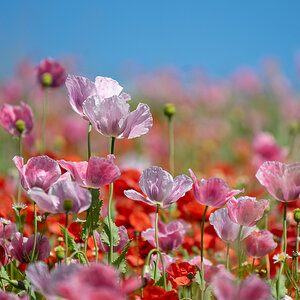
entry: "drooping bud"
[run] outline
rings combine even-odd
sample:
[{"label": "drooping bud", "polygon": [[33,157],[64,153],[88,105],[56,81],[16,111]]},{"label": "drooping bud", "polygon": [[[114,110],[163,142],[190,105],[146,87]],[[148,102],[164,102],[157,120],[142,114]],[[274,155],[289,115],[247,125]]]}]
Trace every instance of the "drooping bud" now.
[{"label": "drooping bud", "polygon": [[299,223],[300,221],[300,209],[298,208],[294,210],[294,219],[296,223]]},{"label": "drooping bud", "polygon": [[47,87],[51,86],[53,82],[53,78],[51,74],[48,72],[44,72],[46,73],[42,74],[42,82],[43,86]]},{"label": "drooping bud", "polygon": [[63,209],[67,212],[71,210],[73,206],[73,200],[71,199],[65,199],[63,203]]},{"label": "drooping bud", "polygon": [[18,133],[22,133],[25,129],[25,122],[22,120],[17,120],[15,124],[16,125],[16,129],[20,132]]},{"label": "drooping bud", "polygon": [[170,118],[176,113],[176,109],[174,105],[175,104],[169,103],[167,103],[164,108],[164,114],[169,118]]}]

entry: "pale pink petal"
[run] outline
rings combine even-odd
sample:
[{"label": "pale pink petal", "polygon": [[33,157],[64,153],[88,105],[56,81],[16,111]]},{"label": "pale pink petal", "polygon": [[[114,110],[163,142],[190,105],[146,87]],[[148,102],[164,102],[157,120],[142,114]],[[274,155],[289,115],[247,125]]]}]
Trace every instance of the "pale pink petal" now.
[{"label": "pale pink petal", "polygon": [[28,190],[29,188],[28,184],[26,180],[26,178],[24,174],[24,159],[22,157],[16,156],[13,159],[14,162],[19,172],[21,181],[21,184],[24,189],[24,190]]},{"label": "pale pink petal", "polygon": [[84,161],[85,162],[74,162],[62,160],[60,160],[58,161],[60,166],[68,171],[72,176],[76,182],[80,185],[85,186],[86,184],[86,174],[88,166],[88,162]]},{"label": "pale pink petal", "polygon": [[47,211],[51,213],[56,213],[58,208],[59,200],[55,195],[48,195],[43,189],[39,188],[33,188],[29,190],[28,193],[31,199],[43,210]]},{"label": "pale pink petal", "polygon": [[154,206],[156,206],[156,203],[152,201],[151,200],[146,198],[141,194],[137,192],[134,190],[125,190],[124,192],[125,196],[129,198],[130,199],[144,202],[144,203]]},{"label": "pale pink petal", "polygon": [[111,78],[98,76],[95,79],[95,84],[97,91],[97,95],[99,95],[101,100],[114,96],[119,96],[122,90],[123,90],[123,86],[122,88],[117,81]]}]

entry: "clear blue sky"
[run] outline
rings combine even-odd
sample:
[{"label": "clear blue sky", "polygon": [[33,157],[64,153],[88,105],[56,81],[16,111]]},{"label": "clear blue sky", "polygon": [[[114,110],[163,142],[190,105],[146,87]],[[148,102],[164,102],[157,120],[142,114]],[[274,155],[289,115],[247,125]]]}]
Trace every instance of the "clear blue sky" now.
[{"label": "clear blue sky", "polygon": [[92,78],[96,75],[118,77],[119,70],[127,61],[137,61],[146,68],[153,69],[163,66],[172,65],[183,70],[195,67],[201,67],[216,76],[226,75],[243,65],[257,68],[265,56],[272,56],[278,59],[290,77],[296,76],[295,66],[296,56],[300,49],[300,0],[256,0],[246,1],[220,0],[216,1],[186,0],[122,0],[116,1],[58,0],[15,0],[13,1],[1,1],[0,16],[0,73],[1,77],[12,72],[15,62],[26,57],[37,63],[44,57],[49,56],[56,58],[71,56],[80,59],[81,71]]}]

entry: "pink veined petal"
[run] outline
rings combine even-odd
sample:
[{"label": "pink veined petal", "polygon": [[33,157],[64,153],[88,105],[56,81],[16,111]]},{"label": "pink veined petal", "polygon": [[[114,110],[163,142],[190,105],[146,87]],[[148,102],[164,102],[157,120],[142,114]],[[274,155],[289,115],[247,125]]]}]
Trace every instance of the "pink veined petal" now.
[{"label": "pink veined petal", "polygon": [[215,297],[219,300],[235,300],[237,295],[238,295],[238,291],[235,285],[234,284],[234,277],[228,272],[224,270],[219,271],[214,277],[212,281],[212,290]]},{"label": "pink veined petal", "polygon": [[54,195],[48,195],[43,189],[34,187],[28,191],[28,193],[31,199],[36,202],[37,205],[43,210],[45,210],[51,213],[57,213],[57,209],[59,202],[59,198]]},{"label": "pink veined petal", "polygon": [[28,184],[24,175],[24,159],[22,157],[16,156],[13,159],[14,162],[19,172],[22,186],[25,190],[28,190],[29,188]]},{"label": "pink veined petal", "polygon": [[168,197],[164,202],[165,203],[171,204],[177,201],[177,200],[185,195],[185,193],[191,189],[193,185],[193,180],[192,182],[191,178],[186,175],[181,175],[176,177],[175,176],[174,181],[172,191],[170,195]]},{"label": "pink veined petal", "polygon": [[96,188],[100,188],[104,186],[113,182],[119,178],[120,174],[120,170],[111,160],[103,158],[95,157],[91,157],[88,163],[88,165],[86,173],[86,185],[90,187]]},{"label": "pink veined petal", "polygon": [[34,290],[43,294],[43,295],[47,294],[47,290],[49,281],[50,280],[50,276],[47,264],[45,262],[39,261],[38,262],[30,264],[28,266],[26,270],[26,275],[28,276],[29,280],[33,286]]},{"label": "pink veined petal", "polygon": [[125,190],[124,192],[125,196],[133,200],[140,201],[141,201],[152,206],[156,206],[156,203],[153,201],[144,197],[143,195],[139,193],[134,190]]},{"label": "pink veined petal", "polygon": [[57,162],[47,156],[37,156],[29,159],[26,165],[25,174],[26,178],[29,188],[38,187],[42,188],[43,190],[47,190],[57,181],[61,174],[59,166]]},{"label": "pink veined petal", "polygon": [[271,298],[271,290],[269,285],[255,275],[252,274],[243,282],[240,288],[239,295],[238,299],[249,300],[254,300],[252,299],[259,300],[267,300]]},{"label": "pink veined petal", "polygon": [[121,92],[123,89],[123,87],[119,85],[119,83],[115,80],[111,78],[107,77],[105,77],[97,76],[95,79],[95,84],[97,91],[97,95],[99,95],[102,101],[103,99],[115,96],[119,96]]},{"label": "pink veined petal", "polygon": [[68,95],[70,104],[73,110],[77,113],[83,117],[84,117],[83,110],[83,106],[82,108],[83,103],[88,97],[96,94],[96,87],[94,83],[88,79],[84,77],[80,76],[68,75],[68,76],[65,83],[68,91]]},{"label": "pink veined petal", "polygon": [[149,106],[145,104],[139,103],[137,109],[129,113],[124,119],[120,121],[120,128],[121,126],[123,132],[120,134],[118,138],[122,139],[123,138],[129,139],[138,137],[145,134],[150,130],[153,125],[153,119],[150,110]]},{"label": "pink veined petal", "polygon": [[148,198],[154,202],[161,203],[164,207],[164,200],[168,198],[168,197],[172,191],[173,185],[173,180],[172,176],[161,168],[156,166],[148,168],[144,170],[142,175],[140,178],[139,184],[141,188],[143,193],[147,195]]},{"label": "pink veined petal", "polygon": [[60,160],[58,161],[60,166],[68,171],[74,179],[79,185],[86,186],[86,174],[88,166],[88,162],[85,161],[81,162],[74,162],[62,160]]},{"label": "pink veined petal", "polygon": [[124,92],[123,92],[118,96],[121,98],[125,101],[130,101],[131,99],[131,95]]}]

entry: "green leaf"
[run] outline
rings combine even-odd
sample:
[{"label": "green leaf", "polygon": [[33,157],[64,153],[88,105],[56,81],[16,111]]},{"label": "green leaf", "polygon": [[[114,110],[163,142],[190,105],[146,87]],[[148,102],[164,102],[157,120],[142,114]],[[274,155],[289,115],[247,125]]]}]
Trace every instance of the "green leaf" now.
[{"label": "green leaf", "polygon": [[286,279],[284,275],[281,275],[279,290],[279,297],[277,297],[277,293],[278,279],[273,281],[271,285],[271,289],[273,297],[276,299],[278,298],[281,299],[286,295],[287,291],[286,287],[285,286]]},{"label": "green leaf", "polygon": [[[72,252],[74,252],[79,251],[79,250],[76,243],[72,237],[69,233],[67,233],[68,243],[68,248],[72,254]],[[65,236],[65,228],[61,225],[59,223],[59,226],[62,232],[63,236]]]},{"label": "green leaf", "polygon": [[203,287],[202,284],[201,278],[202,278],[200,269],[199,268],[197,265],[195,265],[197,269],[197,271],[194,279],[198,284],[201,290],[205,290],[205,280],[203,280]]},{"label": "green leaf", "polygon": [[5,286],[9,285],[9,282],[6,280],[4,279],[8,279],[9,281],[9,277],[4,267],[5,266],[1,266],[0,270],[0,274],[1,278],[3,278],[2,280]]},{"label": "green leaf", "polygon": [[212,298],[212,290],[211,286],[208,286],[204,294],[204,300],[211,300]]},{"label": "green leaf", "polygon": [[90,207],[87,212],[86,222],[83,223],[81,232],[80,234],[82,239],[88,239],[92,232],[97,229],[100,225],[100,211],[102,207],[103,203],[103,202],[102,198],[99,202],[99,198],[100,194],[99,189],[91,189],[92,201],[92,203]]},{"label": "green leaf", "polygon": [[[103,233],[101,237],[102,242],[108,246],[110,246],[110,237],[109,220],[107,216],[103,221]],[[114,222],[112,222],[112,241],[113,246],[117,246],[119,243],[120,239],[119,230],[117,226],[116,226]]]},{"label": "green leaf", "polygon": [[156,281],[154,285],[157,286],[163,287],[164,286],[164,282],[162,274],[160,278],[159,279],[159,280]]},{"label": "green leaf", "polygon": [[125,246],[121,253],[112,263],[114,265],[118,267],[125,258],[126,253],[127,254],[131,241],[132,243],[132,238],[131,240],[129,240],[127,244]]}]

